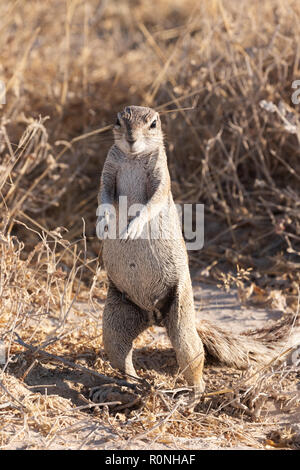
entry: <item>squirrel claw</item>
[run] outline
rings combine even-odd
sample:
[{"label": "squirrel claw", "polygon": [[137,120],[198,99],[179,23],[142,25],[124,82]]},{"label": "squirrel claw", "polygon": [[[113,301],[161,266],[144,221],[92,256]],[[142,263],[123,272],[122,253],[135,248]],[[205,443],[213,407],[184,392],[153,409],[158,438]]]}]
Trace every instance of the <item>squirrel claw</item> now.
[{"label": "squirrel claw", "polygon": [[99,220],[98,220],[96,228],[97,235],[99,239],[103,239],[105,238],[107,233],[108,233],[109,227],[107,222],[104,218]]},{"label": "squirrel claw", "polygon": [[133,220],[132,220],[125,231],[121,234],[121,239],[126,240],[131,239],[131,240],[140,238],[143,232],[145,223],[139,219],[141,218],[137,218]]},{"label": "squirrel claw", "polygon": [[99,239],[103,239],[107,236],[109,229],[110,214],[109,210],[106,210],[102,216],[98,217],[96,228],[96,232]]}]

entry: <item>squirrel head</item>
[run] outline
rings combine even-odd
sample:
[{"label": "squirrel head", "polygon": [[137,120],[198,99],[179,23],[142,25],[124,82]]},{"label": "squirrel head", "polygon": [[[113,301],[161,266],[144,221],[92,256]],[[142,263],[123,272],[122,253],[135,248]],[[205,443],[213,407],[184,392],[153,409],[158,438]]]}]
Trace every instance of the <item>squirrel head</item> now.
[{"label": "squirrel head", "polygon": [[163,134],[162,134],[160,118],[158,112],[148,107],[132,106],[127,106],[123,111],[118,113],[116,122],[113,129],[115,143],[125,154],[134,155],[142,153],[151,153],[158,149],[163,143]]}]

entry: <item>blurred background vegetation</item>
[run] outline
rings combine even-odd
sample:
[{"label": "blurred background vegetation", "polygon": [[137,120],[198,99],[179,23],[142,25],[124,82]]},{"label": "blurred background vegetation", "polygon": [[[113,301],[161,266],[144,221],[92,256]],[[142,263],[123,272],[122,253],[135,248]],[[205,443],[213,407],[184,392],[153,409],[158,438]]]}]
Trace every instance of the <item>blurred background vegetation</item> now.
[{"label": "blurred background vegetation", "polygon": [[70,243],[76,243],[84,234],[86,259],[97,259],[100,243],[95,236],[97,194],[102,166],[112,139],[110,127],[118,110],[128,104],[149,105],[162,113],[174,197],[177,202],[205,203],[205,247],[199,253],[190,252],[190,259],[200,270],[200,277],[218,279],[223,271],[237,273],[237,266],[249,271],[253,282],[278,286],[294,296],[299,284],[300,250],[300,197],[299,106],[292,103],[292,82],[300,77],[300,3],[296,0],[240,1],[204,0],[198,3],[192,0],[118,1],[97,0],[29,1],[0,2],[0,42],[1,46],[0,77],[6,85],[6,104],[1,106],[0,151],[1,224],[2,234],[14,235],[25,244],[23,254],[29,253],[37,243],[39,233],[53,232],[51,238],[62,237]]}]

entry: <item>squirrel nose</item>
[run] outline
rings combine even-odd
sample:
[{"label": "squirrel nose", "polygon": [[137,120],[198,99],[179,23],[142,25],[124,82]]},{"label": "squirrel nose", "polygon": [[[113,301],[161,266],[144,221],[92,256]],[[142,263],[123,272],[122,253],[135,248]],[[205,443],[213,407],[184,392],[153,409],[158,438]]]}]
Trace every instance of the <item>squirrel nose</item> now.
[{"label": "squirrel nose", "polygon": [[136,139],[128,138],[127,139],[128,143],[131,145],[133,145],[136,141]]}]

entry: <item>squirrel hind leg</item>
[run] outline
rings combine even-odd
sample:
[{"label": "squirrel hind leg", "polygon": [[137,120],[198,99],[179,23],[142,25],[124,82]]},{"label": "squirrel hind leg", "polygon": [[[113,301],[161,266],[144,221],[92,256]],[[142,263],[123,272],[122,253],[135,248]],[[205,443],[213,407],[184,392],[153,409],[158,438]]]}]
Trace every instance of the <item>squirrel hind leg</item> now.
[{"label": "squirrel hind leg", "polygon": [[164,320],[168,335],[175,350],[178,363],[183,374],[189,385],[193,387],[195,398],[198,398],[204,391],[205,387],[205,383],[203,379],[204,353],[203,344],[197,332],[195,321],[195,315],[192,291],[188,284],[182,288],[177,287],[175,294],[168,313],[165,317]]},{"label": "squirrel hind leg", "polygon": [[149,321],[148,314],[132,303],[124,298],[121,292],[110,282],[103,314],[103,337],[104,349],[112,366],[131,376],[138,377],[133,364],[132,358],[133,340],[149,326]]}]

